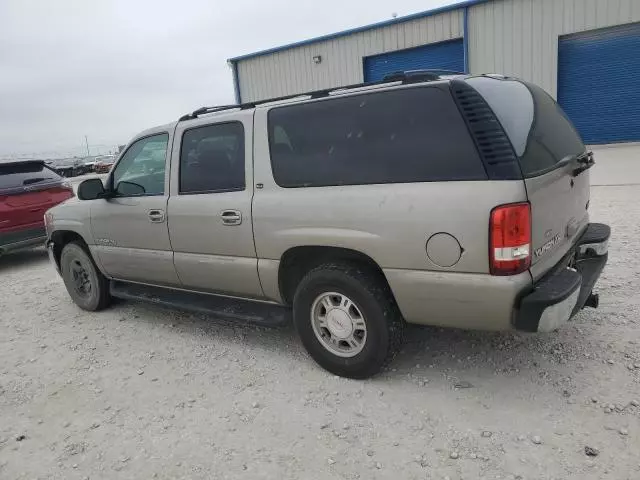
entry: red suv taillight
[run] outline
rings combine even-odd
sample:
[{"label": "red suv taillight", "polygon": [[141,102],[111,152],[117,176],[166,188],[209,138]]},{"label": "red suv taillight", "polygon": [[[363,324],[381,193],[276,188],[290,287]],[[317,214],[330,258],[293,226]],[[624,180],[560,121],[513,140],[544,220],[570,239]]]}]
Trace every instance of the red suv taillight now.
[{"label": "red suv taillight", "polygon": [[529,203],[519,203],[499,206],[493,209],[491,213],[490,224],[490,271],[492,275],[514,275],[525,271],[530,267],[531,261],[531,212]]}]

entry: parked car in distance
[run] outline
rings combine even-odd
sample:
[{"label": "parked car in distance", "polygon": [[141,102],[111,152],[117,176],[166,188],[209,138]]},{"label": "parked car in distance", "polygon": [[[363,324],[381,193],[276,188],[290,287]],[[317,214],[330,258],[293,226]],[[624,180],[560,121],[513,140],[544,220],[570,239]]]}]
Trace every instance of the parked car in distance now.
[{"label": "parked car in distance", "polygon": [[38,245],[44,245],[46,238],[44,223],[44,214],[50,208],[61,203],[74,196],[72,187],[65,183],[61,177],[41,161],[23,161],[17,162],[0,163],[0,255],[11,251]]},{"label": "parked car in distance", "polygon": [[79,165],[79,160],[75,158],[67,158],[65,159],[58,159],[49,164],[52,169],[59,175],[63,177],[69,178],[73,177],[77,175],[77,169]]},{"label": "parked car in distance", "polygon": [[114,164],[116,160],[116,155],[103,155],[105,156],[96,157],[94,165],[94,171],[97,173],[108,173]]},{"label": "parked car in distance", "polygon": [[474,329],[546,332],[557,330],[585,306],[596,307],[599,299],[593,290],[608,257],[609,226],[589,222],[589,170],[595,163],[573,126],[550,95],[531,83],[495,75],[470,76],[411,71],[374,84],[352,86],[242,105],[202,108],[178,121],[142,132],[132,140],[104,183],[95,178],[79,184],[78,201],[53,208],[46,214],[50,257],[75,304],[89,311],[107,308],[111,297],[138,299],[261,324],[280,324],[291,316],[305,348],[322,367],[338,375],[354,378],[370,377],[390,362],[400,347],[405,323]]},{"label": "parked car in distance", "polygon": [[90,156],[91,157],[87,157],[83,158],[82,162],[84,166],[86,171],[85,173],[87,173],[94,172],[97,161],[96,162],[96,157]]}]

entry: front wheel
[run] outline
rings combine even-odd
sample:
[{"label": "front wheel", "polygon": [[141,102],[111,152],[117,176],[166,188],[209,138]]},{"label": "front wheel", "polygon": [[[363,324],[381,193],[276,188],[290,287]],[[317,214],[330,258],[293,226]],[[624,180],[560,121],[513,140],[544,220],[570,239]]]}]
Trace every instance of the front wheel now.
[{"label": "front wheel", "polygon": [[72,299],[80,308],[90,311],[97,311],[105,308],[110,304],[109,282],[98,269],[90,255],[81,244],[73,242],[64,246],[61,256],[60,263],[62,276],[67,290]]},{"label": "front wheel", "polygon": [[329,264],[319,266],[308,273],[300,283],[294,297],[293,308],[294,323],[303,344],[314,360],[325,369],[337,375],[358,379],[367,378],[377,373],[394,358],[401,345],[404,323],[392,294],[381,273],[365,266],[350,264]]}]

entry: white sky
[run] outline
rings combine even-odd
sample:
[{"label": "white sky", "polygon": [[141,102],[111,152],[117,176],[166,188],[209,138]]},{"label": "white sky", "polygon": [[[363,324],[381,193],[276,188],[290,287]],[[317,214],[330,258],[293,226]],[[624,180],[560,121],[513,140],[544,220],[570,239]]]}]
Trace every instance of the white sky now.
[{"label": "white sky", "polygon": [[226,62],[228,58],[313,37],[389,19],[394,12],[401,16],[453,3],[458,0],[252,0],[0,0],[0,158],[19,156],[48,157],[85,154],[84,135],[88,136],[92,154],[106,151],[129,140],[138,131],[176,119],[182,114],[204,105],[226,104],[234,102],[231,72]]}]

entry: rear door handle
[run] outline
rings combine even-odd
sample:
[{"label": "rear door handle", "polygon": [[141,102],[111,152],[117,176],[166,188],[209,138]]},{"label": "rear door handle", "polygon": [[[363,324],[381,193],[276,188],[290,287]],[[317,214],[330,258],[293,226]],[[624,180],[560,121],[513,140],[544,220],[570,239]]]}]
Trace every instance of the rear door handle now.
[{"label": "rear door handle", "polygon": [[164,222],[165,218],[165,214],[163,210],[155,209],[148,211],[148,217],[151,223],[160,223]]},{"label": "rear door handle", "polygon": [[226,210],[221,212],[220,216],[224,225],[232,226],[233,225],[240,225],[242,221],[242,216],[240,211],[234,210]]}]

